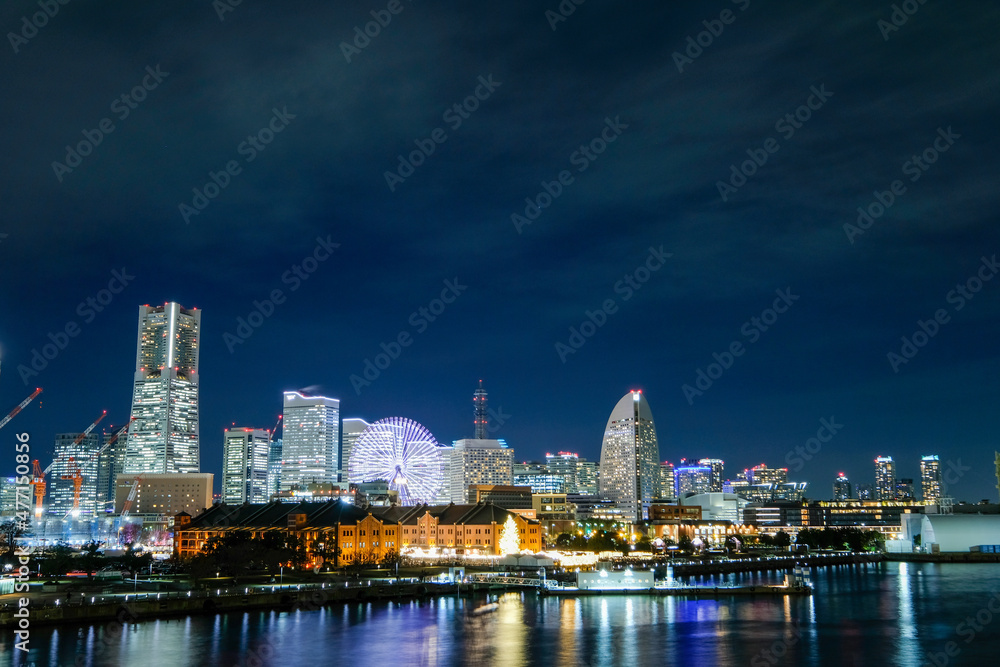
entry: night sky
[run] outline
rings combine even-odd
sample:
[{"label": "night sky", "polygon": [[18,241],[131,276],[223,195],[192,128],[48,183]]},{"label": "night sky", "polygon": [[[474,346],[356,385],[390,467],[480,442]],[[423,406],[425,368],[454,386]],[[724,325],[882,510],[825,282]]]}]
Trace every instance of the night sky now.
[{"label": "night sky", "polygon": [[[629,389],[642,388],[655,415],[661,459],[723,457],[728,475],[763,461],[811,484],[809,498],[828,498],[837,472],[870,484],[877,454],[893,455],[902,477],[918,477],[919,455],[939,453],[957,500],[997,499],[993,471],[1000,364],[996,349],[1000,299],[998,256],[998,9],[982,2],[902,2],[813,3],[748,0],[692,3],[565,1],[529,2],[488,3],[244,1],[235,7],[205,0],[183,3],[69,2],[37,29],[22,20],[41,11],[36,1],[10,0],[0,8],[2,207],[0,215],[0,411],[6,412],[39,385],[45,393],[3,431],[2,473],[13,474],[14,433],[30,431],[35,454],[48,464],[54,433],[80,431],[107,408],[107,424],[125,422],[130,406],[138,304],[172,301],[202,309],[201,386],[202,470],[220,473],[223,429],[233,423],[270,428],[281,410],[281,391],[297,388],[340,398],[343,417],[407,417],[423,423],[442,443],[473,435],[472,391],[483,378],[497,429],[522,461],[566,449],[597,460],[609,411]],[[69,325],[77,334],[34,376],[32,357]],[[843,426],[807,460],[796,453],[821,426],[821,418]],[[250,330],[237,325],[277,290],[281,301]],[[389,365],[362,386],[367,360]],[[375,357],[402,336],[397,358]]]}]

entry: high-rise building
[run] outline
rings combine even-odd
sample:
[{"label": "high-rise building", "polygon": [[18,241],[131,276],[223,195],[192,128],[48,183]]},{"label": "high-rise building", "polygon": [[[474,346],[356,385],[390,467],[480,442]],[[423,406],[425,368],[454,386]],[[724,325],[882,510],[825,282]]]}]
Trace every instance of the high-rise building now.
[{"label": "high-rise building", "polygon": [[77,443],[80,433],[70,433],[55,435],[54,461],[48,483],[49,487],[47,514],[61,518],[68,516],[74,511],[75,483],[73,478],[79,476],[79,486],[78,506],[74,518],[93,518],[97,509],[98,471],[98,458],[96,454],[100,448],[102,437],[96,433],[91,433],[85,436]]},{"label": "high-rise building", "polygon": [[513,486],[529,486],[533,493],[545,494],[543,493],[553,494],[564,493],[567,484],[565,475],[552,473],[548,466],[539,462],[513,463]]},{"label": "high-rise building", "polygon": [[875,499],[875,494],[871,484],[864,483],[860,483],[856,485],[857,500],[862,501],[871,501]]},{"label": "high-rise building", "polygon": [[933,503],[937,503],[943,495],[939,457],[936,455],[930,455],[926,456],[922,456],[920,465],[921,475],[921,479],[922,499],[926,502]]},{"label": "high-rise building", "polygon": [[[112,514],[114,507],[115,491],[117,476],[123,473],[127,442],[127,438],[123,435],[106,447],[102,446],[103,450],[97,458],[98,473],[97,482],[96,511],[100,514]],[[105,442],[115,434],[104,433]]]},{"label": "high-rise building", "polygon": [[833,499],[837,501],[851,500],[852,494],[851,484],[849,480],[843,473],[839,473],[833,484]]},{"label": "high-rise building", "polygon": [[911,500],[915,499],[914,480],[911,478],[898,478],[896,486],[896,491],[895,500]]},{"label": "high-rise building", "polygon": [[601,454],[599,487],[601,495],[615,503],[627,519],[640,522],[648,513],[649,506],[660,492],[659,450],[654,421],[648,403],[641,391],[631,391],[619,400],[608,419],[604,435]]},{"label": "high-rise building", "polygon": [[[546,466],[551,474],[564,477],[564,493],[577,493],[577,475],[580,460],[578,454],[569,452],[563,452],[561,451],[554,455],[549,453],[546,454]],[[553,490],[552,493],[558,493]]]},{"label": "high-rise building", "polygon": [[474,393],[474,424],[475,428],[474,435],[475,439],[488,439],[488,419],[487,406],[488,394],[483,388],[483,382],[479,379],[479,387]]},{"label": "high-rise building", "polygon": [[875,500],[894,500],[896,497],[896,466],[891,456],[878,456],[875,460]]},{"label": "high-rise building", "polygon": [[787,468],[770,469],[763,463],[762,463],[746,471],[747,479],[751,485],[773,484],[775,485],[787,483]]},{"label": "high-rise building", "polygon": [[353,452],[355,443],[364,431],[368,428],[369,424],[366,420],[359,418],[346,418],[342,420],[341,431],[341,466],[340,481],[345,482],[352,482],[359,483],[364,480],[349,480],[349,468],[350,458]]},{"label": "high-rise building", "polygon": [[334,483],[338,481],[340,438],[340,399],[317,396],[307,396],[295,391],[284,392],[281,480],[281,490],[289,490],[294,486],[304,489],[311,482]]},{"label": "high-rise building", "polygon": [[128,474],[151,473],[183,473],[198,472],[200,467],[199,436],[199,348],[201,310],[182,308],[178,303],[170,302],[160,306],[140,306],[139,313],[136,365],[131,413],[134,418],[129,428],[123,472]]},{"label": "high-rise building", "polygon": [[15,516],[17,511],[17,477],[0,477],[0,516],[5,518]]},{"label": "high-rise building", "polygon": [[584,495],[596,495],[599,490],[599,467],[598,462],[579,459],[577,463],[577,471],[576,475],[577,493]]},{"label": "high-rise building", "polygon": [[674,500],[676,497],[675,482],[674,465],[669,462],[664,462],[660,464],[660,497],[665,500]]},{"label": "high-rise building", "polygon": [[681,499],[685,494],[697,494],[710,493],[711,483],[711,468],[708,466],[692,465],[679,465],[674,468],[676,496]]},{"label": "high-rise building", "polygon": [[229,428],[224,431],[224,446],[222,490],[223,502],[228,504],[267,503],[270,497],[267,487],[270,435],[267,430],[258,428]]},{"label": "high-rise building", "polygon": [[723,489],[724,471],[724,461],[720,459],[708,458],[698,459],[698,465],[710,467],[710,492],[721,493]]},{"label": "high-rise building", "polygon": [[463,439],[455,441],[450,451],[442,451],[442,456],[449,456],[450,488],[451,503],[462,504],[467,502],[468,487],[472,485],[489,485],[512,486],[514,451],[508,448],[504,440],[484,439]]},{"label": "high-rise building", "polygon": [[269,443],[268,454],[267,495],[269,501],[272,495],[280,492],[282,448],[283,442],[282,438],[275,438],[272,432],[272,437]]}]

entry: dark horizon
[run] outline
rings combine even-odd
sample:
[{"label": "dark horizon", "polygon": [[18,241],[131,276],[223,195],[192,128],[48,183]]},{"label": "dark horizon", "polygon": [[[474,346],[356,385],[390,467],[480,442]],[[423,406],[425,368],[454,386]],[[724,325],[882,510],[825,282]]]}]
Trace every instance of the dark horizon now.
[{"label": "dark horizon", "polygon": [[[201,468],[220,476],[224,427],[274,427],[284,390],[307,390],[341,399],[341,417],[413,418],[444,443],[474,435],[472,396],[480,378],[503,422],[490,436],[506,439],[520,462],[564,450],[598,461],[605,422],[619,397],[642,388],[656,420],[661,460],[710,457],[726,460],[726,478],[762,461],[810,484],[807,498],[828,498],[838,472],[855,484],[874,482],[874,457],[892,455],[900,477],[919,479],[919,456],[933,453],[962,472],[948,490],[958,501],[998,500],[994,467],[1000,303],[996,124],[1000,48],[991,32],[1000,10],[969,2],[920,4],[914,13],[894,17],[893,3],[761,3],[743,0],[676,8],[646,2],[627,10],[591,1],[553,19],[560,3],[442,8],[402,0],[386,22],[386,2],[328,7],[293,0],[276,7],[244,3],[219,14],[209,1],[177,8],[118,2],[63,6],[29,37],[7,38],[0,64],[11,102],[2,108],[5,216],[0,221],[0,415],[40,386],[45,392],[0,433],[11,446],[16,432],[31,432],[33,456],[47,463],[56,433],[80,432],[106,408],[105,426],[125,423],[130,408],[138,305],[170,301],[201,309]],[[36,0],[15,0],[0,9],[2,32],[20,35],[22,19],[39,11]],[[822,426],[821,419],[844,425],[810,460],[796,453]],[[62,331],[67,343],[39,371],[21,371]],[[363,374],[379,353],[395,357],[370,381]],[[13,448],[5,444],[0,474],[14,474]],[[382,21],[365,42],[355,30]]]}]

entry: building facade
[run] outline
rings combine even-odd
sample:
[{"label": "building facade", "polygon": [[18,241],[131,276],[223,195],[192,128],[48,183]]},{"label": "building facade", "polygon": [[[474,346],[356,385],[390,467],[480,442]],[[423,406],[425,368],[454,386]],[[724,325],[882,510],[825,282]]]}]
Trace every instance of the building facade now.
[{"label": "building facade", "polygon": [[833,499],[836,501],[841,501],[850,500],[852,497],[852,493],[851,484],[848,478],[842,473],[840,473],[833,483]]},{"label": "building facade", "polygon": [[266,503],[269,499],[268,486],[268,468],[270,433],[264,429],[236,427],[224,430],[223,477],[222,490],[223,502],[231,504],[256,503]]},{"label": "building facade", "polygon": [[638,522],[648,515],[648,507],[660,494],[659,447],[653,418],[648,403],[641,391],[631,391],[619,400],[608,419],[602,445],[599,486],[600,494],[618,505],[630,520]]},{"label": "building facade", "polygon": [[926,502],[935,504],[939,502],[943,494],[939,457],[936,455],[922,456],[920,466],[922,499]]},{"label": "building facade", "polygon": [[720,459],[708,458],[698,459],[698,465],[710,467],[709,488],[709,492],[716,493],[720,493],[723,491],[724,471],[724,461]]},{"label": "building facade", "polygon": [[341,429],[340,479],[343,482],[357,482],[360,480],[349,480],[349,465],[355,444],[361,435],[370,425],[366,420],[359,418],[346,418],[342,420]]},{"label": "building facade", "polygon": [[165,516],[171,517],[184,512],[195,516],[212,505],[212,496],[214,476],[212,473],[180,473],[174,474],[120,475],[117,481],[115,500],[115,514],[121,514],[137,477],[141,477],[130,511],[131,515]]},{"label": "building facade", "polygon": [[338,482],[340,439],[340,399],[317,396],[306,396],[296,391],[284,392],[283,401],[283,423],[282,456],[280,488],[287,491],[294,486],[301,488],[312,482]]},{"label": "building facade", "polygon": [[[83,434],[77,433],[55,435],[54,460],[48,482],[48,506],[45,513],[53,517],[62,518],[71,515],[75,518],[93,518],[97,512],[98,484],[98,453],[102,440],[102,436],[93,432],[83,437],[77,444],[76,440]],[[79,501],[77,507],[73,504],[76,497]]]},{"label": "building facade", "polygon": [[173,302],[158,306],[140,306],[136,360],[131,414],[134,419],[129,428],[123,472],[127,474],[150,473],[183,473],[198,472],[200,468],[199,411],[199,361],[201,310],[187,309]]},{"label": "building facade", "polygon": [[488,485],[511,486],[513,482],[513,471],[514,451],[508,447],[503,440],[479,439],[462,439],[454,442],[452,450],[445,450],[441,453],[449,457],[450,462],[447,468],[450,474],[450,490],[451,502],[464,505],[467,501],[468,488],[473,485]]},{"label": "building facade", "polygon": [[883,501],[887,501],[896,499],[897,484],[896,473],[896,466],[891,456],[880,456],[875,459],[875,500]]},{"label": "building facade", "polygon": [[709,493],[711,488],[711,468],[707,466],[693,465],[681,465],[674,468],[676,497],[680,498],[687,494],[698,494]]},{"label": "building facade", "polygon": [[559,452],[554,455],[550,453],[546,453],[546,466],[550,474],[560,476],[564,479],[563,492],[568,493],[578,493],[578,484],[577,480],[580,463],[580,459],[578,454],[569,452]]}]

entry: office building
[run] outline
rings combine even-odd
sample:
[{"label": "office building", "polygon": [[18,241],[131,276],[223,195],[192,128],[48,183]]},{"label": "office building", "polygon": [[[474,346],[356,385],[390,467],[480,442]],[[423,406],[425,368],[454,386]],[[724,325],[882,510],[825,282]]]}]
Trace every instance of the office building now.
[{"label": "office building", "polygon": [[559,452],[554,455],[550,453],[546,453],[546,465],[550,474],[563,477],[564,481],[564,493],[577,493],[578,486],[577,479],[580,460],[578,454],[569,452]]},{"label": "office building", "polygon": [[[115,489],[117,476],[123,473],[127,442],[127,436],[124,434],[109,444],[102,445],[101,452],[97,458],[97,491],[95,511],[99,514],[113,514],[114,507]],[[104,437],[108,439],[114,438],[115,433],[109,434],[105,433]]]},{"label": "office building", "polygon": [[577,476],[576,480],[577,488],[577,493],[584,495],[597,495],[599,488],[599,467],[598,462],[579,459],[577,467]]},{"label": "office building", "polygon": [[340,481],[345,482],[351,481],[358,482],[361,480],[349,480],[349,465],[355,444],[363,432],[367,429],[370,424],[366,420],[359,418],[346,418],[342,420],[341,429]]},{"label": "office building", "polygon": [[473,396],[474,406],[474,435],[475,439],[488,439],[488,393],[484,390],[482,380],[479,380],[479,385]]},{"label": "office building", "polygon": [[660,490],[659,499],[666,500],[672,501],[676,498],[674,465],[669,462],[664,462],[660,464]]},{"label": "office building", "polygon": [[127,474],[152,473],[162,474],[199,472],[200,466],[199,415],[199,359],[201,310],[187,309],[173,302],[159,306],[140,306],[139,313],[137,349],[131,414],[134,419],[129,428],[123,472]]},{"label": "office building", "polygon": [[340,441],[340,399],[317,396],[307,396],[296,391],[284,392],[283,401],[283,423],[282,456],[280,488],[287,491],[294,486],[304,488],[310,482],[331,483],[338,482]]},{"label": "office building", "polygon": [[939,456],[935,455],[922,456],[920,465],[922,498],[925,502],[932,503],[938,503],[943,494]]},{"label": "office building", "polygon": [[468,503],[472,504],[489,502],[505,509],[532,509],[532,489],[526,486],[473,484],[468,487]]},{"label": "office building", "polygon": [[833,484],[833,499],[836,501],[844,501],[852,499],[852,492],[850,480],[842,473],[840,473]]},{"label": "office building", "polygon": [[708,458],[698,459],[698,465],[710,467],[709,491],[713,493],[721,493],[724,479],[724,461],[720,459]]},{"label": "office building", "polygon": [[875,460],[875,499],[882,501],[894,500],[897,496],[897,489],[896,466],[891,456],[878,456]]},{"label": "office building", "polygon": [[875,499],[875,494],[871,484],[863,483],[858,483],[856,487],[857,500],[862,501],[871,501]]},{"label": "office building", "polygon": [[911,500],[915,499],[914,479],[910,478],[898,478],[896,486],[896,500]]},{"label": "office building", "polygon": [[84,436],[80,433],[56,434],[54,449],[54,460],[47,483],[47,502],[46,513],[57,518],[93,518],[97,509],[98,475],[98,453],[102,440],[102,435],[91,433]]},{"label": "office building", "polygon": [[[6,518],[15,517],[17,509],[17,477],[0,477],[0,517]],[[22,499],[23,509],[30,512],[31,494],[31,488],[26,486],[22,493]]]},{"label": "office building", "polygon": [[235,427],[224,430],[224,449],[222,490],[223,502],[230,504],[257,503],[267,503],[270,497],[267,487],[270,434],[266,429]]},{"label": "office building", "polygon": [[546,465],[536,462],[526,462],[524,463],[514,463],[513,468],[513,485],[518,486],[529,486],[533,493],[550,494],[564,493],[567,485],[566,478],[562,475],[552,473]]},{"label": "office building", "polygon": [[608,419],[602,445],[599,487],[601,495],[615,503],[629,520],[640,521],[648,514],[649,505],[660,493],[659,450],[654,421],[647,401],[640,391],[631,391],[619,400]]},{"label": "office building", "polygon": [[269,500],[273,494],[277,494],[280,490],[282,449],[283,441],[281,438],[274,438],[272,434],[268,449],[267,495]]},{"label": "office building", "polygon": [[788,468],[783,468],[771,469],[762,463],[746,471],[746,475],[750,485],[776,484],[784,484],[788,482],[787,477]]},{"label": "office building", "polygon": [[468,488],[473,485],[490,485],[511,486],[513,482],[513,467],[514,451],[508,448],[504,440],[480,439],[462,439],[454,442],[451,450],[442,450],[442,455],[448,458],[448,470],[450,478],[450,501],[460,505],[466,503]]},{"label": "office building", "polygon": [[693,465],[688,465],[682,464],[674,468],[676,494],[677,498],[681,498],[686,494],[699,494],[710,493],[711,483],[711,468],[707,466]]}]

